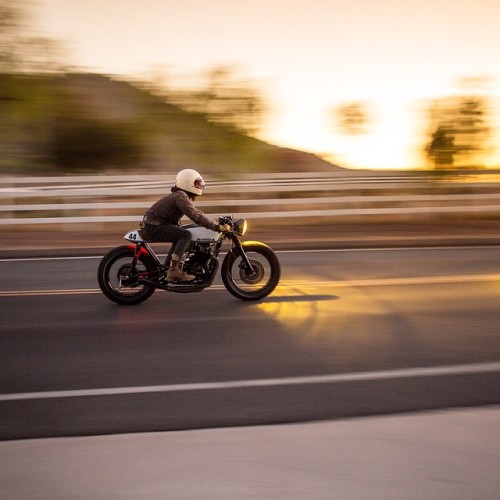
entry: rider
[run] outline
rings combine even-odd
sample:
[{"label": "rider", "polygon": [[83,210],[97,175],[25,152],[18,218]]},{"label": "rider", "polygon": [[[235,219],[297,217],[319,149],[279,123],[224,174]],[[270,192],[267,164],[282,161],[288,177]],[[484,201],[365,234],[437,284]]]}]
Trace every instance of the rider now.
[{"label": "rider", "polygon": [[171,188],[171,193],[161,198],[146,211],[141,224],[141,235],[146,241],[155,242],[174,242],[174,247],[166,277],[168,281],[191,281],[196,277],[180,270],[180,263],[191,241],[191,232],[179,226],[182,216],[186,216],[194,222],[208,229],[221,232],[228,232],[232,228],[227,224],[221,225],[215,220],[208,217],[194,206],[194,202],[198,196],[202,195],[205,185],[201,176],[195,169],[184,169],[177,173],[174,187]]}]

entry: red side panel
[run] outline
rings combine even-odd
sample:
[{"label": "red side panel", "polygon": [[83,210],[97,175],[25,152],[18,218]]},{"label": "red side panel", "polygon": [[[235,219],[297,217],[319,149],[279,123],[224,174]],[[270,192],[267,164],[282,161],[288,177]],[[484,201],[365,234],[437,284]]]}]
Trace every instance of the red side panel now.
[{"label": "red side panel", "polygon": [[[140,250],[140,255],[150,255],[146,248],[145,247],[141,247]],[[136,249],[136,245],[132,244],[131,244],[127,247],[135,251]]]}]

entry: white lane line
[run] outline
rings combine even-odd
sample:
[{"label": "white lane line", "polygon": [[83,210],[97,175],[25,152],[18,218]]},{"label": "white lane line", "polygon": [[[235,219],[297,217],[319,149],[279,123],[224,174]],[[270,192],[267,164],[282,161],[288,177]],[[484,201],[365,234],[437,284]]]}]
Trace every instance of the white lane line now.
[{"label": "white lane line", "polygon": [[388,379],[461,375],[500,372],[500,362],[483,363],[426,367],[337,374],[280,378],[244,380],[216,382],[177,384],[129,387],[53,391],[22,393],[0,394],[0,402],[22,400],[67,398],[74,397],[121,395],[152,393],[163,393],[231,389],[271,387],[298,385],[325,384],[362,381],[374,381]]},{"label": "white lane line", "polygon": [[103,255],[99,256],[74,256],[52,257],[22,257],[4,258],[0,259],[0,263],[26,262],[30,262],[34,261],[36,262],[41,261],[39,262],[48,261],[55,261],[76,260],[101,259],[106,251],[103,249]]},{"label": "white lane line", "polygon": [[[440,246],[417,246],[403,247],[345,248],[306,249],[275,250],[277,254],[316,253],[348,253],[371,252],[393,252],[430,251],[466,250],[473,249],[474,251],[483,250],[500,249],[500,245],[493,244],[491,245],[470,245],[462,246],[458,245]],[[1,258],[0,263],[24,262],[37,261],[52,261],[102,259],[103,256],[111,247],[103,248],[103,255],[77,256],[41,257],[23,257]],[[165,256],[165,253],[157,254],[160,258]],[[221,252],[221,257],[227,252]]]},{"label": "white lane line", "polygon": [[56,288],[52,290],[30,290],[8,291],[0,291],[0,297],[20,297],[39,296],[62,295],[74,295],[93,294],[102,293],[100,289],[63,289],[57,290]]}]

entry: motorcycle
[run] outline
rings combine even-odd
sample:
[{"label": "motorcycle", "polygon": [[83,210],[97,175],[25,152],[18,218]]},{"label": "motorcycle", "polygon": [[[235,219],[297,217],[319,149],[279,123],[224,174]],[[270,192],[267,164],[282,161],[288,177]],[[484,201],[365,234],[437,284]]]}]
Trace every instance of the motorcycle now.
[{"label": "motorcycle", "polygon": [[97,277],[100,289],[108,299],[121,305],[136,305],[146,300],[158,289],[180,293],[200,292],[213,284],[219,265],[219,256],[223,243],[227,238],[232,244],[222,263],[221,276],[224,286],[233,296],[245,301],[255,301],[263,299],[273,291],[279,282],[281,273],[279,260],[272,248],[259,241],[240,241],[246,232],[247,224],[244,218],[235,219],[231,216],[218,217],[220,225],[228,224],[231,229],[225,233],[210,230],[195,224],[181,226],[191,232],[192,240],[183,260],[181,270],[196,277],[190,282],[167,281],[166,276],[174,246],[171,246],[164,263],[162,263],[149,244],[142,238],[139,230],[131,230],[124,235],[124,239],[131,243],[110,250],[102,259],[98,267]]}]

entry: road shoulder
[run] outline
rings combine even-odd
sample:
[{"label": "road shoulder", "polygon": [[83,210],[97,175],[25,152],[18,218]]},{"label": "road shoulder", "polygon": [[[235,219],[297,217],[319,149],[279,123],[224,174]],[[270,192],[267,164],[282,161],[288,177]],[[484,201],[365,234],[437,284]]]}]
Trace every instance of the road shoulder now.
[{"label": "road shoulder", "polygon": [[496,499],[500,488],[498,465],[500,461],[500,405],[479,408],[438,411],[298,424],[103,436],[26,440],[0,442],[0,494],[2,498],[58,499],[69,498],[134,499],[156,499],[179,498],[187,499],[258,498],[331,498],[368,499],[391,498],[422,499],[434,498],[447,499],[467,498]]}]

